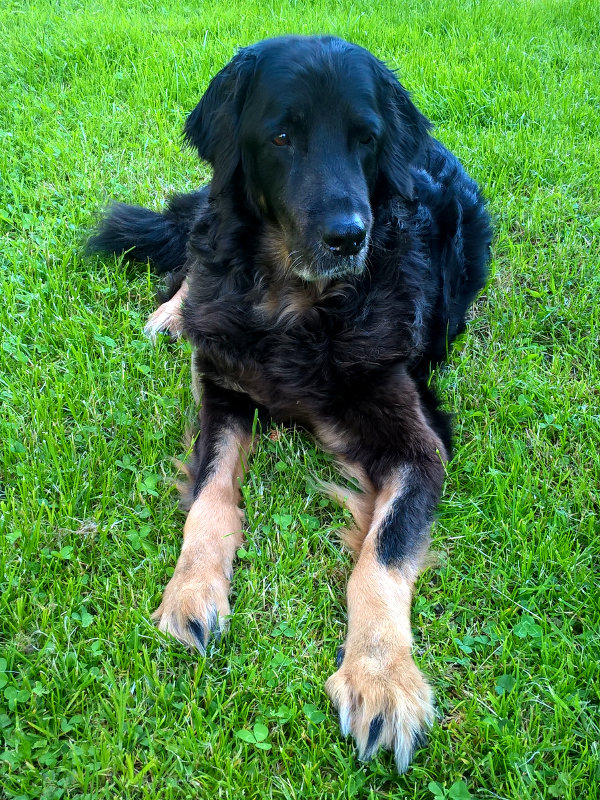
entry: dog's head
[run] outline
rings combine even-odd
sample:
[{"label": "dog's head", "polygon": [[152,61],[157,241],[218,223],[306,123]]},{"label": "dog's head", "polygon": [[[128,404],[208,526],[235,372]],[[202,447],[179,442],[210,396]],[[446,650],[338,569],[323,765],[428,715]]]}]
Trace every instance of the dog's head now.
[{"label": "dog's head", "polygon": [[387,193],[409,199],[413,191],[410,168],[424,144],[429,126],[393,73],[365,49],[333,37],[281,37],[244,48],[217,74],[184,126],[187,139],[214,168],[211,192],[214,198],[232,190],[243,194],[245,205],[277,231],[288,269],[306,281],[313,281],[361,273],[365,268],[375,198]]}]

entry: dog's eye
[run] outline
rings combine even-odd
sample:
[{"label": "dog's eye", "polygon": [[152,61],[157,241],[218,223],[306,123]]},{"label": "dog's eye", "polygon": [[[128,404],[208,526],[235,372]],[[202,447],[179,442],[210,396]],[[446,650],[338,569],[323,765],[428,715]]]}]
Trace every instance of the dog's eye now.
[{"label": "dog's eye", "polygon": [[375,135],[371,133],[372,134],[367,134],[362,136],[359,140],[360,144],[367,145],[373,145],[375,142]]},{"label": "dog's eye", "polygon": [[291,145],[290,137],[285,133],[281,133],[272,140],[272,143],[280,147],[287,146]]}]

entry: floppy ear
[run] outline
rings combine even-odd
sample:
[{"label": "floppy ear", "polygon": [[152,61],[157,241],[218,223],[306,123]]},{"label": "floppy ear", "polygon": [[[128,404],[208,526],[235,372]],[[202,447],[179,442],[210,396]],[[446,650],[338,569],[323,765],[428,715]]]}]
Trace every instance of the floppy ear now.
[{"label": "floppy ear", "polygon": [[232,178],[240,159],[238,130],[243,106],[251,79],[254,73],[255,58],[248,47],[239,51],[236,55],[211,81],[204,95],[196,107],[187,118],[184,128],[184,136],[191,145],[196,148],[201,158],[209,162],[213,167],[214,174],[211,184],[211,194],[216,195],[223,191]]},{"label": "floppy ear", "polygon": [[381,63],[381,100],[386,126],[386,133],[380,159],[380,170],[393,192],[407,199],[413,199],[413,184],[410,168],[425,144],[432,125],[418,110],[412,102],[409,93],[399,82],[393,72]]}]

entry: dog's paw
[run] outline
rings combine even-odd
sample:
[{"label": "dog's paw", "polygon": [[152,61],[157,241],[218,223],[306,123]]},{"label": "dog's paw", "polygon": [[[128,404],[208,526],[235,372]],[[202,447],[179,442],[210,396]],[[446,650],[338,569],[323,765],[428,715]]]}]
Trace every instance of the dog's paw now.
[{"label": "dog's paw", "polygon": [[161,604],[151,617],[160,631],[170,634],[188,647],[197,649],[204,655],[211,635],[217,640],[226,628],[231,611],[228,599],[229,582],[220,570],[209,573],[205,570],[199,575],[191,575],[189,570],[181,569],[179,564],[164,592]]},{"label": "dog's paw", "polygon": [[427,743],[426,731],[434,723],[433,692],[413,661],[408,648],[404,648],[405,652],[400,651],[397,658],[391,660],[389,654],[379,660],[374,654],[356,653],[341,648],[338,652],[338,671],[328,679],[325,688],[339,714],[342,735],[352,734],[357,746],[359,758],[364,761],[370,759],[380,747],[390,749],[394,754],[398,771],[402,773],[407,770],[415,751]]},{"label": "dog's paw", "polygon": [[162,304],[150,315],[144,328],[144,332],[147,337],[155,342],[157,336],[161,333],[169,334],[174,339],[179,339],[183,332],[183,320],[181,299],[178,295]]}]

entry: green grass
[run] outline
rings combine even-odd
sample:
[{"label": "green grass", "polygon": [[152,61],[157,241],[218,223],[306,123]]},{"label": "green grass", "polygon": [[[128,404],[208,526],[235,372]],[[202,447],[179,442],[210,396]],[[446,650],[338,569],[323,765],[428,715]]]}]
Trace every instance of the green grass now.
[{"label": "green grass", "polygon": [[[600,775],[600,604],[598,591],[600,478],[600,262],[599,8],[590,2],[428,0],[259,4],[249,2],[8,0],[0,12],[0,216],[1,324],[0,358],[1,539],[0,796],[8,798],[418,798],[597,798]],[[340,734],[323,689],[344,633],[344,587],[351,563],[336,541],[345,515],[314,494],[309,476],[331,470],[331,462],[298,433],[261,438],[244,495],[247,511],[246,541],[233,582],[234,610],[229,636],[204,659],[160,637],[148,620],[176,563],[182,524],[172,480],[183,429],[192,415],[187,347],[149,344],[142,335],[143,321],[153,306],[153,281],[144,270],[128,274],[111,260],[84,260],[80,245],[105,200],[112,197],[158,208],[170,192],[193,189],[208,176],[205,168],[181,147],[181,125],[215,71],[243,44],[281,32],[333,32],[361,43],[395,66],[444,141],[483,185],[496,221],[493,277],[449,366],[437,377],[449,407],[456,410],[457,447],[434,532],[437,560],[420,581],[413,614],[417,660],[436,688],[439,717],[428,750],[419,753],[408,775],[397,777],[389,753],[363,765]]]}]

